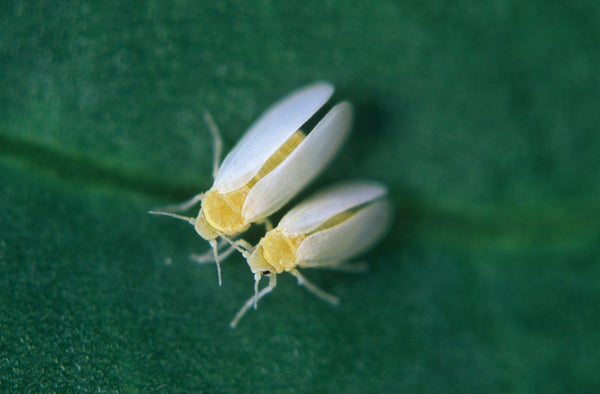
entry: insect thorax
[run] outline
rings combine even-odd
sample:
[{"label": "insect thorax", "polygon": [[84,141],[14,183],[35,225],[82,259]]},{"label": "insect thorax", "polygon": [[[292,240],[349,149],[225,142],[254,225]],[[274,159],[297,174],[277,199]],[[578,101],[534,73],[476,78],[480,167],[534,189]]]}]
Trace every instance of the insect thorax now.
[{"label": "insect thorax", "polygon": [[257,248],[257,252],[261,255],[264,264],[268,265],[271,268],[268,270],[279,273],[293,269],[298,263],[296,254],[298,247],[305,237],[303,236],[289,236],[276,229],[268,233],[260,242]]},{"label": "insect thorax", "polygon": [[249,187],[243,187],[232,192],[222,194],[214,190],[209,190],[203,198],[201,214],[209,225],[218,232],[228,235],[234,235],[242,232],[248,229],[251,224],[246,222],[242,214],[242,208],[247,195],[249,191]]},{"label": "insect thorax", "polygon": [[206,193],[202,202],[202,211],[198,218],[200,221],[202,213],[208,225],[218,232],[228,235],[235,235],[247,230],[250,225],[241,213],[248,194],[255,184],[267,175],[287,158],[291,153],[303,140],[305,136],[303,132],[298,130],[288,138],[288,140],[274,152],[258,171],[254,177],[245,185],[236,190],[225,193],[221,193],[215,190],[210,190]]}]

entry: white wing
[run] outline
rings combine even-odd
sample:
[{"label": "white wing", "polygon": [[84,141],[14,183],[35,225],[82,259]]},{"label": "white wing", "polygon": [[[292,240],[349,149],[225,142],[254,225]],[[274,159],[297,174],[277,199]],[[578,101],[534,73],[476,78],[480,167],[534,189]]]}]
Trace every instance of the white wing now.
[{"label": "white wing", "polygon": [[304,234],[313,231],[327,220],[340,213],[383,197],[387,194],[387,189],[381,184],[374,182],[360,181],[342,183],[326,189],[314,195],[290,210],[279,222],[278,226],[285,234],[292,235]]},{"label": "white wing", "polygon": [[224,159],[216,176],[213,188],[223,193],[235,190],[244,185],[254,176],[267,160],[282,144],[324,105],[333,93],[334,89],[332,85],[326,82],[317,82],[293,92],[268,108],[259,119],[255,121],[238,143]]},{"label": "white wing", "polygon": [[305,239],[300,245],[297,251],[298,262],[314,263],[319,262],[342,261],[347,260],[366,250],[383,236],[391,220],[391,206],[388,200],[380,200],[366,206],[360,210],[346,221],[325,230],[316,232]]},{"label": "white wing", "polygon": [[348,135],[352,121],[352,106],[346,102],[342,102],[331,109],[328,113],[315,127],[290,155],[276,168],[255,184],[247,197],[242,212],[245,219],[251,223],[266,217],[278,210],[320,173],[338,151]]}]

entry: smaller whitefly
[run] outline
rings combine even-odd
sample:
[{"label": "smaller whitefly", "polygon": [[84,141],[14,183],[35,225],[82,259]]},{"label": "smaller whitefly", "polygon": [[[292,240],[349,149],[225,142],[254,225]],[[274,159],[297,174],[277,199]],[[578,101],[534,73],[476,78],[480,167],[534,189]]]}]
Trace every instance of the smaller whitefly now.
[{"label": "smaller whitefly", "polygon": [[[385,233],[391,221],[391,205],[387,198],[387,189],[379,183],[367,181],[356,181],[338,184],[316,194],[294,207],[282,218],[277,227],[269,231],[254,248],[245,251],[245,256],[255,279],[255,294],[244,304],[231,323],[231,327],[235,327],[239,321],[252,306],[256,307],[258,301],[275,288],[277,275],[287,271],[296,277],[301,285],[320,298],[332,304],[338,304],[338,299],[320,289],[305,278],[298,269],[307,268],[323,268],[347,271],[363,271],[367,267],[362,263],[347,262],[374,245]],[[269,276],[269,285],[259,291],[258,286],[262,276]]]}]

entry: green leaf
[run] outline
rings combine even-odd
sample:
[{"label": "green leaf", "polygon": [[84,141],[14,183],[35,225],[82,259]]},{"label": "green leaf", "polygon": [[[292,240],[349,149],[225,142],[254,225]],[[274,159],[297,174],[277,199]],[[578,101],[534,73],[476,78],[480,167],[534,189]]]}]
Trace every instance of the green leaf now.
[{"label": "green leaf", "polygon": [[[599,7],[589,0],[567,5],[544,2],[367,2],[334,0],[323,2],[262,2],[201,4],[190,1],[158,2],[7,2],[0,7],[0,317],[0,391],[207,392],[598,392],[600,304],[600,138]],[[188,254],[206,251],[208,245],[185,223],[146,214],[154,207],[177,202],[211,187],[211,140],[200,115],[207,108],[216,118],[229,150],[261,111],[292,89],[321,78],[337,85],[336,100],[349,99],[356,107],[356,122],[351,139],[334,163],[305,194],[339,179],[372,178],[388,183],[395,208],[394,225],[386,240],[364,256],[372,269],[365,275],[306,270],[305,275],[343,300],[335,309],[297,287],[293,278],[282,275],[277,288],[232,331],[227,324],[253,290],[253,278],[241,256],[235,256],[223,263],[223,288],[217,286],[215,266],[191,263]]]}]

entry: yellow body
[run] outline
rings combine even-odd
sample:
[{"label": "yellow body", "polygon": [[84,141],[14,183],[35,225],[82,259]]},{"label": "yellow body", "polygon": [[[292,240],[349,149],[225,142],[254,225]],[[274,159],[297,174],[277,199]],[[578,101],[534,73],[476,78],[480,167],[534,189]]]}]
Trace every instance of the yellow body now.
[{"label": "yellow body", "polygon": [[292,236],[284,234],[281,230],[277,229],[270,231],[262,238],[249,258],[248,263],[254,273],[268,274],[279,274],[285,271],[288,272],[294,269],[302,262],[298,260],[297,251],[301,243],[309,236],[315,233],[332,227],[350,218],[356,211],[356,209],[343,212],[334,216],[315,229],[307,233]]},{"label": "yellow body", "polygon": [[226,193],[221,193],[216,190],[209,190],[205,195],[202,201],[202,206],[195,223],[195,228],[199,235],[208,240],[217,238],[221,234],[229,236],[234,236],[247,230],[251,223],[247,222],[242,213],[242,209],[246,200],[247,195],[255,184],[283,162],[302,141],[305,136],[303,132],[298,130],[268,159],[258,172],[247,184],[236,190]]},{"label": "yellow body", "polygon": [[254,273],[271,274],[277,274],[294,269],[298,265],[297,256],[297,250],[302,241],[306,238],[306,235],[293,236],[285,235],[279,229],[274,229],[266,234],[265,236],[259,243],[248,260],[249,265]]}]

